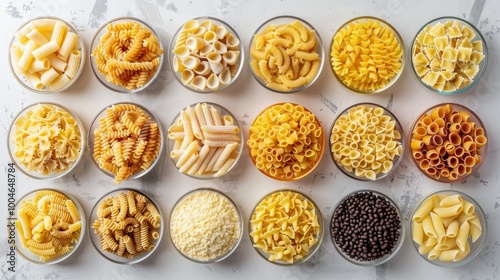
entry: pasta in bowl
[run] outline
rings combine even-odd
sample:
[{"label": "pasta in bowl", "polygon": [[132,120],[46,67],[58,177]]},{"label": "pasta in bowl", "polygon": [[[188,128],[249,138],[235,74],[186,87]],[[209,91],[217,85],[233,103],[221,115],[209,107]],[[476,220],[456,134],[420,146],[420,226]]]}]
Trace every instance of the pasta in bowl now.
[{"label": "pasta in bowl", "polygon": [[418,31],[413,40],[410,51],[410,57],[412,64],[412,71],[414,75],[421,84],[428,89],[439,94],[450,95],[461,93],[470,89],[479,83],[486,70],[488,62],[488,50],[486,42],[480,31],[471,23],[463,19],[455,17],[442,17],[431,20],[427,23]]},{"label": "pasta in bowl", "polygon": [[287,181],[299,180],[310,174],[317,166],[321,160],[325,149],[325,136],[320,121],[316,118],[314,114],[301,105],[289,103],[278,103],[269,106],[259,113],[252,123],[247,142],[248,151],[253,162],[257,169],[267,176],[276,180]]},{"label": "pasta in bowl", "polygon": [[86,61],[86,49],[82,38],[73,26],[67,22],[57,17],[44,16],[35,18],[23,24],[16,32],[12,38],[9,47],[9,65],[12,73],[18,82],[27,89],[37,93],[52,93],[64,91],[70,87],[75,83],[82,72]]},{"label": "pasta in bowl", "polygon": [[15,117],[10,126],[8,134],[8,149],[11,160],[17,165],[22,173],[32,178],[41,180],[48,179],[54,179],[62,177],[71,172],[83,158],[86,142],[85,128],[77,115],[73,113],[68,109],[58,104],[49,102],[42,102],[27,106]]},{"label": "pasta in bowl", "polygon": [[405,142],[403,139],[403,129],[397,118],[388,110],[379,105],[371,103],[359,103],[346,108],[336,119],[332,124],[330,138],[330,153],[334,162],[343,173],[354,179],[365,181],[372,181],[381,179],[387,177],[397,168],[403,157]]},{"label": "pasta in bowl", "polygon": [[454,103],[442,103],[431,107],[425,111],[416,119],[408,136],[409,147],[413,161],[417,167],[424,175],[433,180],[444,183],[458,182],[466,179],[477,171],[484,161],[484,158],[487,154],[488,142],[488,138],[486,130],[480,118],[470,109],[462,105]]},{"label": "pasta in bowl", "polygon": [[164,48],[160,37],[153,28],[143,21],[132,17],[121,17],[112,20],[104,24],[97,31],[92,41],[90,61],[92,69],[99,82],[107,88],[113,91],[123,93],[129,93],[140,92],[155,82],[160,73],[164,58]]},{"label": "pasta in bowl", "polygon": [[243,133],[239,124],[235,117],[226,108],[214,103],[207,102],[193,104],[180,111],[180,112],[174,119],[168,130],[168,143],[169,155],[175,165],[181,173],[196,179],[208,179],[223,176],[232,170],[236,165],[242,153],[243,147]]},{"label": "pasta in bowl", "polygon": [[158,119],[148,110],[144,107],[138,104],[132,103],[116,103],[108,106],[101,110],[93,121],[88,136],[88,144],[91,156],[93,161],[100,170],[107,175],[114,178],[114,183],[119,184],[124,180],[140,178],[152,170],[159,161],[163,152],[164,146],[164,135],[162,126]]},{"label": "pasta in bowl", "polygon": [[483,210],[478,203],[473,198],[462,192],[453,190],[445,190],[443,191],[438,191],[422,197],[415,205],[410,218],[410,231],[414,247],[421,257],[430,263],[438,266],[447,267],[458,267],[466,264],[475,258],[480,252],[485,245],[487,232],[487,221]]},{"label": "pasta in bowl", "polygon": [[311,24],[300,18],[293,16],[280,16],[269,19],[265,22],[254,32],[249,49],[249,64],[253,75],[259,84],[272,91],[280,93],[291,93],[300,91],[305,89],[312,85],[320,75],[324,62],[324,50],[322,45],[322,41],[318,33]]},{"label": "pasta in bowl", "polygon": [[186,88],[197,93],[210,93],[220,91],[230,86],[238,77],[243,67],[244,59],[244,50],[237,32],[229,25],[225,22],[217,18],[205,16],[191,19],[184,23],[175,34],[171,42],[169,52],[169,63],[176,79]]},{"label": "pasta in bowl", "polygon": [[404,54],[405,50],[402,38],[395,28],[387,22],[379,18],[368,16],[364,16],[355,18],[345,23],[339,28],[332,39],[330,47],[330,60],[333,73],[340,83],[348,89],[361,94],[373,94],[378,93],[387,89],[397,81],[403,71],[405,63],[405,58]]},{"label": "pasta in bowl", "polygon": [[89,223],[88,227],[90,238],[94,247],[103,257],[112,262],[119,264],[133,264],[141,262],[153,254],[159,246],[163,235],[164,225],[164,217],[158,203],[148,195],[140,190],[126,188],[122,188],[108,192],[101,197],[93,207],[89,217]]},{"label": "pasta in bowl", "polygon": [[22,257],[31,262],[37,264],[55,264],[63,261],[70,257],[79,248],[86,233],[86,217],[82,207],[76,198],[62,190],[50,189],[38,189],[28,193],[21,197],[16,205],[14,220],[15,220],[15,244],[16,250]]}]

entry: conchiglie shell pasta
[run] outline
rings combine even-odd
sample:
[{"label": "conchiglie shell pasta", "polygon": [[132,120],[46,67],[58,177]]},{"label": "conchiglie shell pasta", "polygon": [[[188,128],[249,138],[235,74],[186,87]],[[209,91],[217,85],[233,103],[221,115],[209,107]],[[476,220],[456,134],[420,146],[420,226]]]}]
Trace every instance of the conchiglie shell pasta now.
[{"label": "conchiglie shell pasta", "polygon": [[218,76],[212,73],[207,80],[206,84],[208,88],[214,90],[218,88],[220,84]]},{"label": "conchiglie shell pasta", "polygon": [[193,88],[201,90],[203,90],[206,88],[207,84],[207,80],[205,77],[201,76],[197,76],[193,78],[190,83]]},{"label": "conchiglie shell pasta", "polygon": [[195,76],[195,75],[192,70],[188,69],[186,69],[182,71],[181,75],[181,79],[183,83],[183,84],[187,84],[191,82]]},{"label": "conchiglie shell pasta", "polygon": [[225,68],[219,75],[219,80],[221,84],[226,85],[230,83],[231,79],[231,74],[229,68]]},{"label": "conchiglie shell pasta", "polygon": [[186,56],[182,61],[182,65],[186,67],[187,69],[191,69],[192,70],[196,68],[199,64],[200,63],[200,59],[196,57],[192,56]]},{"label": "conchiglie shell pasta", "polygon": [[237,63],[239,55],[239,51],[229,51],[223,54],[223,60],[229,65],[233,65]]}]

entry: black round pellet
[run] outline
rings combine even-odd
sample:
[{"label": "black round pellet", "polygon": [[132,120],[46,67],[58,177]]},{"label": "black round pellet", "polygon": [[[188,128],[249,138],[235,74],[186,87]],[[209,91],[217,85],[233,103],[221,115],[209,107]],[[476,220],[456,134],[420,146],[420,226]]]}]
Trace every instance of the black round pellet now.
[{"label": "black round pellet", "polygon": [[336,245],[348,256],[352,259],[362,262],[366,262],[376,260],[392,253],[400,238],[402,226],[398,212],[391,202],[384,197],[372,192],[359,192],[350,195],[340,202],[332,216],[331,231],[332,238]]}]

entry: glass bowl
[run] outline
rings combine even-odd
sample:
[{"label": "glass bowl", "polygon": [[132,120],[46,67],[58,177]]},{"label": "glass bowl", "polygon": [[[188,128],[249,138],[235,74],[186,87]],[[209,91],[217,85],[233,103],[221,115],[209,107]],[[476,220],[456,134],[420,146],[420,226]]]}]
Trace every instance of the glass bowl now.
[{"label": "glass bowl", "polygon": [[[412,66],[412,71],[417,80],[425,87],[430,90],[437,93],[447,95],[459,94],[470,89],[479,83],[486,70],[488,62],[488,50],[486,42],[480,31],[471,23],[463,19],[455,17],[448,16],[434,19],[423,25],[419,30],[413,40],[409,53]],[[438,41],[432,39],[437,35],[441,35]],[[437,47],[441,50],[436,51]]]},{"label": "glass bowl", "polygon": [[[441,190],[422,197],[415,205],[409,220],[410,226],[410,231],[413,244],[417,253],[426,261],[434,265],[442,267],[456,267],[464,265],[470,262],[480,253],[486,242],[488,229],[487,220],[483,210],[476,200],[466,194],[459,191],[451,190]],[[468,221],[470,233],[466,234],[467,245],[464,246],[465,250],[461,250],[459,247],[455,248],[448,244],[446,250],[458,250],[459,254],[457,260],[448,259],[448,252],[442,255],[436,256],[435,251],[430,251],[438,244],[426,246],[430,238],[423,231],[421,226],[424,222],[418,224],[414,222],[415,216],[421,217],[430,216],[430,213],[426,214],[421,211],[422,215],[418,214],[418,210],[422,207],[427,200],[431,200],[429,209],[433,215],[439,212],[434,210],[434,203],[441,203],[444,196],[454,201],[456,196],[460,196],[464,203],[462,213],[458,217],[444,218],[441,219],[445,230],[453,227],[451,224],[454,220],[458,222],[458,231],[463,221]],[[474,213],[476,218],[469,221],[465,214],[466,209]],[[421,247],[417,242],[419,239],[417,232],[423,233]],[[474,224],[479,224],[482,230],[472,232],[472,227],[479,228]],[[445,236],[445,241],[441,243],[444,245],[448,243],[448,238],[452,240],[456,238]],[[468,254],[462,255],[468,250],[470,250]],[[449,200],[446,207],[442,207],[441,209],[448,207]],[[472,211],[468,208],[472,205]],[[466,200],[469,204],[464,204]],[[452,246],[458,246],[456,243]],[[429,260],[429,254],[432,256]],[[452,256],[455,254],[452,251]],[[450,232],[454,232],[452,229]],[[470,241],[475,240],[475,242]]]},{"label": "glass bowl", "polygon": [[[69,23],[58,17],[46,16],[33,18],[21,25],[12,38],[9,45],[9,53],[8,57],[10,70],[17,81],[27,89],[36,93],[46,94],[64,91],[73,85],[78,79],[83,70],[86,59],[86,48],[83,39],[75,28]],[[62,55],[58,50],[48,56],[44,55],[44,51],[36,55],[41,59],[37,60],[32,56],[28,61],[30,66],[26,69],[21,68],[18,63],[24,51],[28,46],[30,50],[32,45],[27,43],[32,39],[39,44],[45,44],[50,41],[56,22],[62,23],[62,25],[58,25],[57,30],[61,26],[76,35],[77,39],[71,36],[72,40],[64,34],[59,45],[64,47],[65,50]],[[67,66],[70,56],[72,61],[70,70]],[[69,38],[65,44],[65,38]],[[61,54],[61,58],[57,57]],[[26,61],[24,57],[22,61]],[[37,43],[34,48],[37,48]]]},{"label": "glass bowl", "polygon": [[[156,166],[160,159],[164,149],[164,134],[162,126],[158,118],[145,107],[136,103],[129,102],[125,103],[115,103],[108,106],[101,110],[94,119],[88,134],[88,146],[92,160],[95,164],[104,174],[115,178],[115,183],[119,183],[123,180],[140,178],[145,175]],[[116,155],[120,154],[118,148],[115,153],[112,143],[114,139],[121,139],[121,150],[127,152],[127,145],[133,143],[132,147],[136,147],[128,155],[124,154],[123,165],[128,167],[130,172],[125,171],[121,175],[119,169],[120,165],[115,161]],[[138,131],[130,131],[123,121],[123,112],[128,112],[133,117],[141,116],[146,118],[146,121]],[[110,122],[114,122],[112,132],[102,132],[100,137],[107,137],[107,142],[105,138],[101,139],[100,147],[96,145],[96,137],[95,133],[104,126],[108,126],[105,119],[109,111]],[[151,126],[157,124],[156,132],[152,132]],[[141,154],[139,147],[144,144],[143,152]],[[134,123],[137,125],[140,124],[137,118]],[[117,135],[125,131],[126,135]],[[134,153],[137,153],[135,160]],[[150,126],[146,127],[149,122]],[[144,140],[145,143],[140,143]]]},{"label": "glass bowl", "polygon": [[[168,130],[168,147],[169,155],[179,172],[196,179],[209,179],[222,176],[231,171],[236,165],[242,154],[244,136],[240,125],[234,116],[230,111],[218,104],[209,102],[202,103],[194,103],[180,111],[172,122]],[[199,120],[207,124],[204,111],[210,116],[210,121],[215,125],[200,125]],[[189,125],[184,126],[182,120],[184,118],[189,121]],[[186,134],[185,129],[192,131],[192,133]],[[215,118],[219,119],[219,124],[214,122]]]},{"label": "glass bowl", "polygon": [[[155,82],[161,71],[164,58],[163,54],[164,50],[160,36],[152,27],[142,20],[132,17],[120,17],[109,21],[102,25],[97,31],[92,41],[91,46],[90,64],[93,71],[99,82],[107,88],[113,91],[121,93],[133,93],[142,91]],[[143,60],[149,65],[143,66],[138,65],[132,66],[123,66],[132,69],[140,68],[137,70],[127,70],[130,74],[126,79],[127,83],[115,83],[111,81],[125,80],[122,72],[120,76],[114,75],[110,71],[105,75],[100,71],[99,65],[106,63],[108,58],[99,58],[95,55],[96,49],[99,45],[103,37],[108,39],[111,34],[108,32],[111,25],[125,29],[120,36],[125,36],[132,31],[136,32],[126,23],[132,23],[140,25],[139,30],[143,29],[151,32],[151,36],[147,38],[143,39],[143,49],[148,50],[146,53],[151,57],[144,58],[145,54],[140,58],[135,57],[125,58],[129,50],[122,44],[120,49],[115,50],[113,54],[107,54],[109,58],[124,64],[131,63],[138,63]],[[122,66],[113,66],[115,72],[119,73]],[[127,42],[133,43],[132,39],[127,39]],[[156,38],[157,44],[154,43]]]},{"label": "glass bowl", "polygon": [[[19,168],[22,173],[31,178],[40,180],[61,178],[72,171],[82,159],[84,154],[86,142],[86,133],[83,125],[78,116],[65,107],[56,103],[48,102],[41,102],[33,104],[27,106],[16,115],[9,128],[7,146],[10,158]],[[40,145],[43,144],[45,153],[42,158]],[[55,128],[59,128],[59,135],[55,135]],[[58,123],[50,118],[60,118]],[[22,131],[16,129],[18,126],[22,126]],[[24,149],[18,149],[17,144]],[[64,116],[66,121],[61,121]],[[81,147],[74,147],[79,144]]]},{"label": "glass bowl", "polygon": [[[33,263],[46,265],[59,263],[70,257],[80,246],[85,236],[86,230],[86,215],[81,205],[76,198],[68,193],[61,190],[46,188],[31,191],[21,197],[16,204],[15,217],[12,217],[11,211],[11,218],[16,221],[16,228],[15,241],[17,253],[27,260]],[[36,254],[36,249],[27,249],[34,244],[43,244],[36,241],[40,237],[43,243],[52,241],[47,241],[42,237],[46,234],[52,236],[49,232],[53,229],[56,232],[65,232],[68,225],[62,226],[61,216],[56,213],[53,214],[50,209],[56,209],[51,206],[54,200],[59,200],[65,203],[65,199],[71,200],[78,213],[81,228],[74,231],[71,235],[72,240],[69,244],[62,245],[64,242],[62,238],[55,239],[51,242],[61,242],[59,249],[55,249],[55,255],[47,257],[42,257]],[[57,230],[54,228],[47,230],[43,227],[44,221],[43,217],[33,228],[30,224],[39,218],[30,216],[29,212],[35,215],[51,216],[51,227],[57,224],[62,227]],[[27,227],[37,233],[26,239],[23,233],[25,232],[22,225],[23,215],[24,215],[27,222]],[[47,202],[45,205],[49,210],[48,214],[38,209],[42,199]],[[64,216],[66,221],[65,223],[74,224],[73,216],[68,214],[68,217]],[[39,222],[42,226],[41,230],[36,230]],[[57,205],[67,210],[67,205]],[[23,214],[21,214],[21,209],[27,209],[23,210]],[[70,224],[69,227],[75,227]],[[47,201],[44,197],[47,197]],[[57,248],[57,246],[52,247]]]},{"label": "glass bowl", "polygon": [[330,131],[330,154],[334,163],[343,173],[352,178],[363,181],[369,181],[378,180],[387,177],[396,169],[403,158],[405,143],[402,136],[404,135],[402,127],[396,116],[382,106],[372,103],[357,103],[342,111],[332,124]]},{"label": "glass bowl", "polygon": [[[362,266],[376,266],[387,262],[395,256],[401,248],[404,240],[405,233],[405,229],[403,221],[403,216],[399,207],[393,200],[386,195],[377,191],[369,190],[358,190],[350,193],[340,200],[334,208],[330,224],[330,236],[335,248],[342,257],[351,263]],[[391,250],[377,258],[371,260],[367,259],[363,260],[350,256],[348,252],[345,252],[348,248],[343,249],[341,245],[337,243],[335,236],[334,229],[343,229],[352,230],[350,225],[338,224],[342,222],[336,215],[338,210],[344,209],[349,215],[345,219],[354,220],[359,220],[363,217],[357,214],[358,211],[363,211],[360,208],[367,205],[356,204],[358,208],[352,208],[355,206],[351,204],[357,195],[368,195],[371,202],[375,203],[373,196],[380,198],[394,209],[398,217],[397,221],[393,220],[392,222],[400,225],[395,234],[399,234],[398,239]],[[377,213],[378,217],[373,214],[374,224],[382,222],[374,219],[382,219],[381,214],[387,214],[387,208]],[[375,242],[378,246],[383,247],[380,240],[376,240],[377,236],[370,237],[365,235],[366,238],[374,238]],[[349,240],[350,244],[354,243],[360,245],[360,240]],[[364,240],[363,235],[359,236],[361,233],[352,234],[354,236]],[[368,227],[376,227],[368,225],[367,230],[370,232],[377,229]],[[370,203],[374,208],[366,210],[367,211],[371,210],[375,212],[375,205]],[[365,227],[368,221],[363,221]],[[372,214],[368,212],[369,218],[370,219]],[[368,257],[362,255],[359,257],[368,258]],[[385,228],[384,233],[388,232]],[[366,235],[367,232],[362,232]],[[337,214],[340,215],[341,211]],[[380,224],[377,225],[381,228]]]},{"label": "glass bowl", "polygon": [[[254,120],[250,128],[249,137],[247,144],[248,151],[252,161],[259,171],[271,178],[282,181],[292,181],[302,179],[308,175],[314,170],[321,160],[325,149],[325,143],[324,132],[318,119],[307,109],[300,105],[292,103],[278,103],[269,106],[260,112]],[[307,121],[303,125],[299,122],[300,117]],[[280,131],[284,131],[285,135],[276,135]],[[278,162],[282,165],[277,166]],[[298,112],[298,116],[294,114]]]},{"label": "glass bowl", "polygon": [[[243,219],[240,210],[233,200],[223,193],[217,190],[209,188],[200,188],[191,191],[182,196],[175,204],[170,216],[170,238],[176,249],[182,256],[191,261],[198,263],[206,264],[219,262],[229,257],[237,248],[243,236]],[[180,227],[175,227],[178,222]],[[230,220],[232,224],[228,223]]]},{"label": "glass bowl", "polygon": [[240,38],[235,30],[228,24],[220,19],[208,16],[194,18],[186,22],[178,29],[170,43],[169,54],[169,63],[172,71],[177,81],[187,89],[199,93],[211,93],[223,90],[231,85],[237,79],[243,68],[244,58],[245,53]]},{"label": "glass bowl", "polygon": [[[324,64],[324,51],[321,38],[319,34],[313,26],[306,21],[298,17],[287,15],[271,18],[258,27],[252,37],[249,48],[249,64],[252,73],[257,82],[267,89],[279,93],[293,93],[306,89],[310,86],[318,79]],[[261,36],[263,34],[274,30],[274,34],[272,39]],[[286,54],[283,59],[283,63],[280,63],[280,59],[275,59],[280,52]],[[296,37],[296,39],[288,40],[283,36],[288,34]],[[268,59],[265,55],[267,51],[273,53]],[[296,64],[289,61],[297,61],[297,66],[292,66]],[[315,40],[311,40],[311,35],[314,35]],[[300,46],[304,46],[304,50],[300,50]],[[287,75],[287,70],[292,71]],[[285,80],[285,83],[279,82]]]},{"label": "glass bowl", "polygon": [[[330,52],[331,68],[335,77],[343,86],[352,91],[363,94],[373,94],[381,92],[392,86],[400,77],[405,65],[405,50],[404,43],[401,36],[395,28],[387,22],[379,18],[368,16],[362,16],[350,20],[341,25],[333,37],[330,46]],[[372,31],[370,23],[376,24],[376,28],[383,28],[387,31],[383,35],[379,35],[377,39],[381,37],[390,36],[392,40],[386,44],[382,41],[378,43],[372,40],[368,41],[361,37],[366,35],[366,30]],[[354,30],[354,27],[362,23],[364,32],[353,36],[352,31],[359,31],[359,29]],[[346,81],[345,75],[353,76],[356,70],[357,77],[357,81]],[[392,69],[387,69],[388,63],[382,59],[381,55],[386,56],[390,55],[390,65]],[[346,42],[342,36],[349,38],[348,50],[344,50]],[[377,52],[368,48],[376,45],[378,48]],[[366,51],[367,55],[359,54],[361,49]],[[353,56],[355,57],[355,62],[347,59]],[[370,75],[375,73],[379,74],[375,77],[370,77]],[[371,37],[375,38],[378,36],[374,33]],[[355,39],[362,40],[366,41],[359,42]],[[360,73],[365,76],[360,78]],[[371,83],[366,82],[369,78]],[[368,44],[365,46],[359,44],[361,44]],[[355,42],[355,46],[351,45]],[[380,60],[377,65],[377,60]],[[389,54],[387,50],[391,51]],[[383,81],[381,84],[379,80]]]},{"label": "glass bowl", "polygon": [[466,179],[477,171],[482,164],[487,153],[488,146],[486,129],[478,116],[470,109],[462,105],[454,103],[442,103],[433,106],[422,113],[414,122],[408,135],[408,144],[413,161],[419,170],[429,178],[438,182],[447,183],[458,182]]},{"label": "glass bowl", "polygon": [[[94,206],[90,214],[88,228],[90,238],[95,249],[106,259],[114,263],[121,264],[133,264],[138,263],[146,259],[154,253],[159,246],[162,239],[164,228],[164,217],[158,203],[148,195],[140,190],[128,188],[120,188],[109,192],[103,195]],[[130,212],[131,207],[127,207],[123,215],[125,223],[124,229],[120,228],[120,222],[116,217],[112,217],[111,209],[116,203],[121,212],[121,205],[119,201],[121,196],[125,198],[125,204],[131,205],[129,201],[135,200],[136,214],[132,215]],[[146,245],[141,241],[140,247],[134,242],[137,230],[139,239],[142,239],[143,224],[147,231],[146,235],[150,238]],[[122,242],[126,243],[129,240],[123,240],[126,235],[132,243],[130,252],[126,245],[124,251],[121,256],[119,254],[121,245],[118,245]],[[108,235],[116,244],[109,246],[107,241],[102,240],[99,230],[107,231],[103,235],[104,240]],[[113,224],[117,228],[113,229],[106,225],[106,220]],[[140,202],[143,206],[140,212]],[[107,248],[102,248],[105,243]],[[135,250],[135,254],[129,253]],[[144,223],[140,223],[142,218]],[[126,229],[130,226],[130,230]]]},{"label": "glass bowl", "polygon": [[[319,250],[324,234],[324,223],[321,211],[315,202],[308,196],[298,191],[287,189],[283,189],[269,193],[262,197],[253,209],[249,221],[249,235],[252,246],[261,257],[271,263],[282,266],[290,266],[302,264],[308,260]],[[301,234],[316,241],[313,245],[308,242],[296,242],[293,236],[295,231],[303,230],[308,226]],[[279,250],[271,254],[265,246],[276,246]],[[270,245],[266,242],[267,236],[276,240],[276,235],[279,240]],[[277,223],[289,224],[284,230],[282,226],[275,227]],[[303,204],[307,200],[307,205],[299,206],[296,200],[300,200]],[[289,246],[278,245],[278,242],[288,243]],[[280,258],[276,256],[280,254],[291,255],[288,257],[283,256]],[[307,251],[304,255],[301,250]],[[272,204],[276,205],[273,207],[268,207]],[[259,244],[259,239],[264,242]],[[279,217],[277,213],[282,214]],[[277,211],[272,215],[273,211]],[[303,220],[299,220],[302,216]],[[304,249],[308,246],[308,250]],[[289,207],[288,211],[285,209]]]}]

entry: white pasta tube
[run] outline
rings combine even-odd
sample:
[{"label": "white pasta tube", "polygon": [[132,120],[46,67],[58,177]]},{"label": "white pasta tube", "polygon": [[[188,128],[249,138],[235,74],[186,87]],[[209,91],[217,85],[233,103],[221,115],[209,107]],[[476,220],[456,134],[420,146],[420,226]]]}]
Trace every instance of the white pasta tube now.
[{"label": "white pasta tube", "polygon": [[199,156],[199,154],[198,153],[194,153],[190,155],[190,156],[183,164],[179,166],[179,172],[184,173],[196,162]]},{"label": "white pasta tube", "polygon": [[54,53],[59,50],[59,47],[55,41],[50,41],[50,42],[39,47],[32,52],[33,57],[38,60],[41,60],[51,54]]},{"label": "white pasta tube", "polygon": [[42,84],[47,85],[51,84],[59,75],[53,68],[49,68],[49,69],[43,72],[40,78]]},{"label": "white pasta tube", "polygon": [[38,45],[41,46],[48,43],[49,41],[36,29],[32,29],[28,34],[27,32],[26,37],[33,41]]},{"label": "white pasta tube", "polygon": [[32,62],[33,58],[33,52],[37,47],[38,46],[34,41],[30,40],[26,45],[26,46],[21,57],[18,62],[19,67],[24,70],[27,70]]},{"label": "white pasta tube", "polygon": [[67,32],[67,33],[61,46],[58,52],[58,57],[67,62],[68,58],[74,49],[77,44],[78,40],[78,35],[72,32]]},{"label": "white pasta tube", "polygon": [[40,31],[41,32],[48,31],[52,31],[54,28],[57,22],[59,22],[60,21],[53,19],[45,18],[43,19],[39,19],[32,21],[33,27]]},{"label": "white pasta tube", "polygon": [[63,39],[65,36],[67,30],[67,26],[59,21],[56,21],[54,26],[52,35],[50,41],[52,41],[56,43],[58,47],[61,46]]},{"label": "white pasta tube", "polygon": [[81,53],[77,50],[73,50],[69,56],[67,67],[66,71],[65,72],[66,75],[71,78],[75,78],[76,75],[78,71],[80,64]]},{"label": "white pasta tube", "polygon": [[208,170],[208,165],[210,162],[213,156],[218,149],[216,148],[210,147],[207,144],[207,147],[209,147],[209,151],[208,155],[206,156],[198,170],[197,174],[201,175],[206,172],[204,171],[207,170]]},{"label": "white pasta tube", "polygon": [[183,140],[180,148],[181,150],[186,149],[189,144],[194,141],[194,136],[192,131],[191,122],[190,122],[188,114],[183,110],[181,110],[181,118],[185,134],[186,134],[185,138]]},{"label": "white pasta tube", "polygon": [[10,52],[11,64],[16,74],[17,75],[23,74],[21,73],[25,71],[19,67],[19,61],[21,58],[23,54],[20,48],[16,45],[14,45],[10,50]]},{"label": "white pasta tube", "polygon": [[37,74],[26,72],[28,73],[24,73],[25,76],[30,83],[33,87],[34,88],[39,90],[43,88],[45,86],[41,83],[40,78]]},{"label": "white pasta tube", "polygon": [[216,149],[216,150],[213,154],[204,170],[208,172],[208,171],[212,171],[214,166],[222,153],[224,149],[223,147],[220,147]]},{"label": "white pasta tube", "polygon": [[200,128],[200,126],[198,122],[196,114],[193,108],[189,106],[185,109],[185,111],[189,117],[190,123],[191,121],[191,126],[193,133],[194,137],[198,139],[204,139],[203,134]]},{"label": "white pasta tube", "polygon": [[28,69],[28,72],[33,73],[40,72],[46,70],[48,70],[50,66],[50,63],[48,59],[44,58],[43,60],[37,60],[33,61]]},{"label": "white pasta tube", "polygon": [[202,108],[201,103],[197,103],[194,110],[195,110],[196,115],[198,122],[200,125],[200,127],[203,126],[207,125],[205,117],[203,113],[203,109]]},{"label": "white pasta tube", "polygon": [[232,159],[228,159],[224,164],[214,175],[214,177],[219,177],[227,173],[232,165],[233,165],[236,160],[237,159],[230,158]]},{"label": "white pasta tube", "polygon": [[210,126],[206,125],[208,126],[202,126],[201,128],[204,133],[215,134],[235,134],[239,132],[239,127],[237,126],[223,126],[225,125]]},{"label": "white pasta tube", "polygon": [[199,153],[199,155],[197,159],[194,163],[189,169],[187,173],[191,175],[197,174],[202,164],[208,155],[210,151],[210,147],[208,145],[204,145],[201,149]]},{"label": "white pasta tube", "polygon": [[49,59],[50,65],[51,67],[61,72],[63,72],[65,71],[68,63],[58,58],[55,54],[52,54],[47,57],[48,61]]},{"label": "white pasta tube", "polygon": [[225,146],[220,156],[217,160],[213,168],[212,167],[212,171],[218,171],[227,160],[230,156],[231,154],[237,146],[238,144],[239,143],[235,142],[226,146]]},{"label": "white pasta tube", "polygon": [[71,82],[71,79],[65,74],[61,74],[63,75],[60,75],[56,78],[48,85],[49,87],[52,91],[56,91],[61,89],[66,86]]},{"label": "white pasta tube", "polygon": [[204,102],[201,106],[203,113],[204,116],[206,121],[207,126],[213,126],[214,124],[214,123],[211,112],[207,104],[205,103]]},{"label": "white pasta tube", "polygon": [[180,157],[176,165],[178,167],[182,166],[192,155],[194,155],[199,147],[198,141],[192,141],[187,147],[184,152]]},{"label": "white pasta tube", "polygon": [[211,106],[209,109],[215,126],[222,126],[222,122],[219,111],[215,108]]}]

